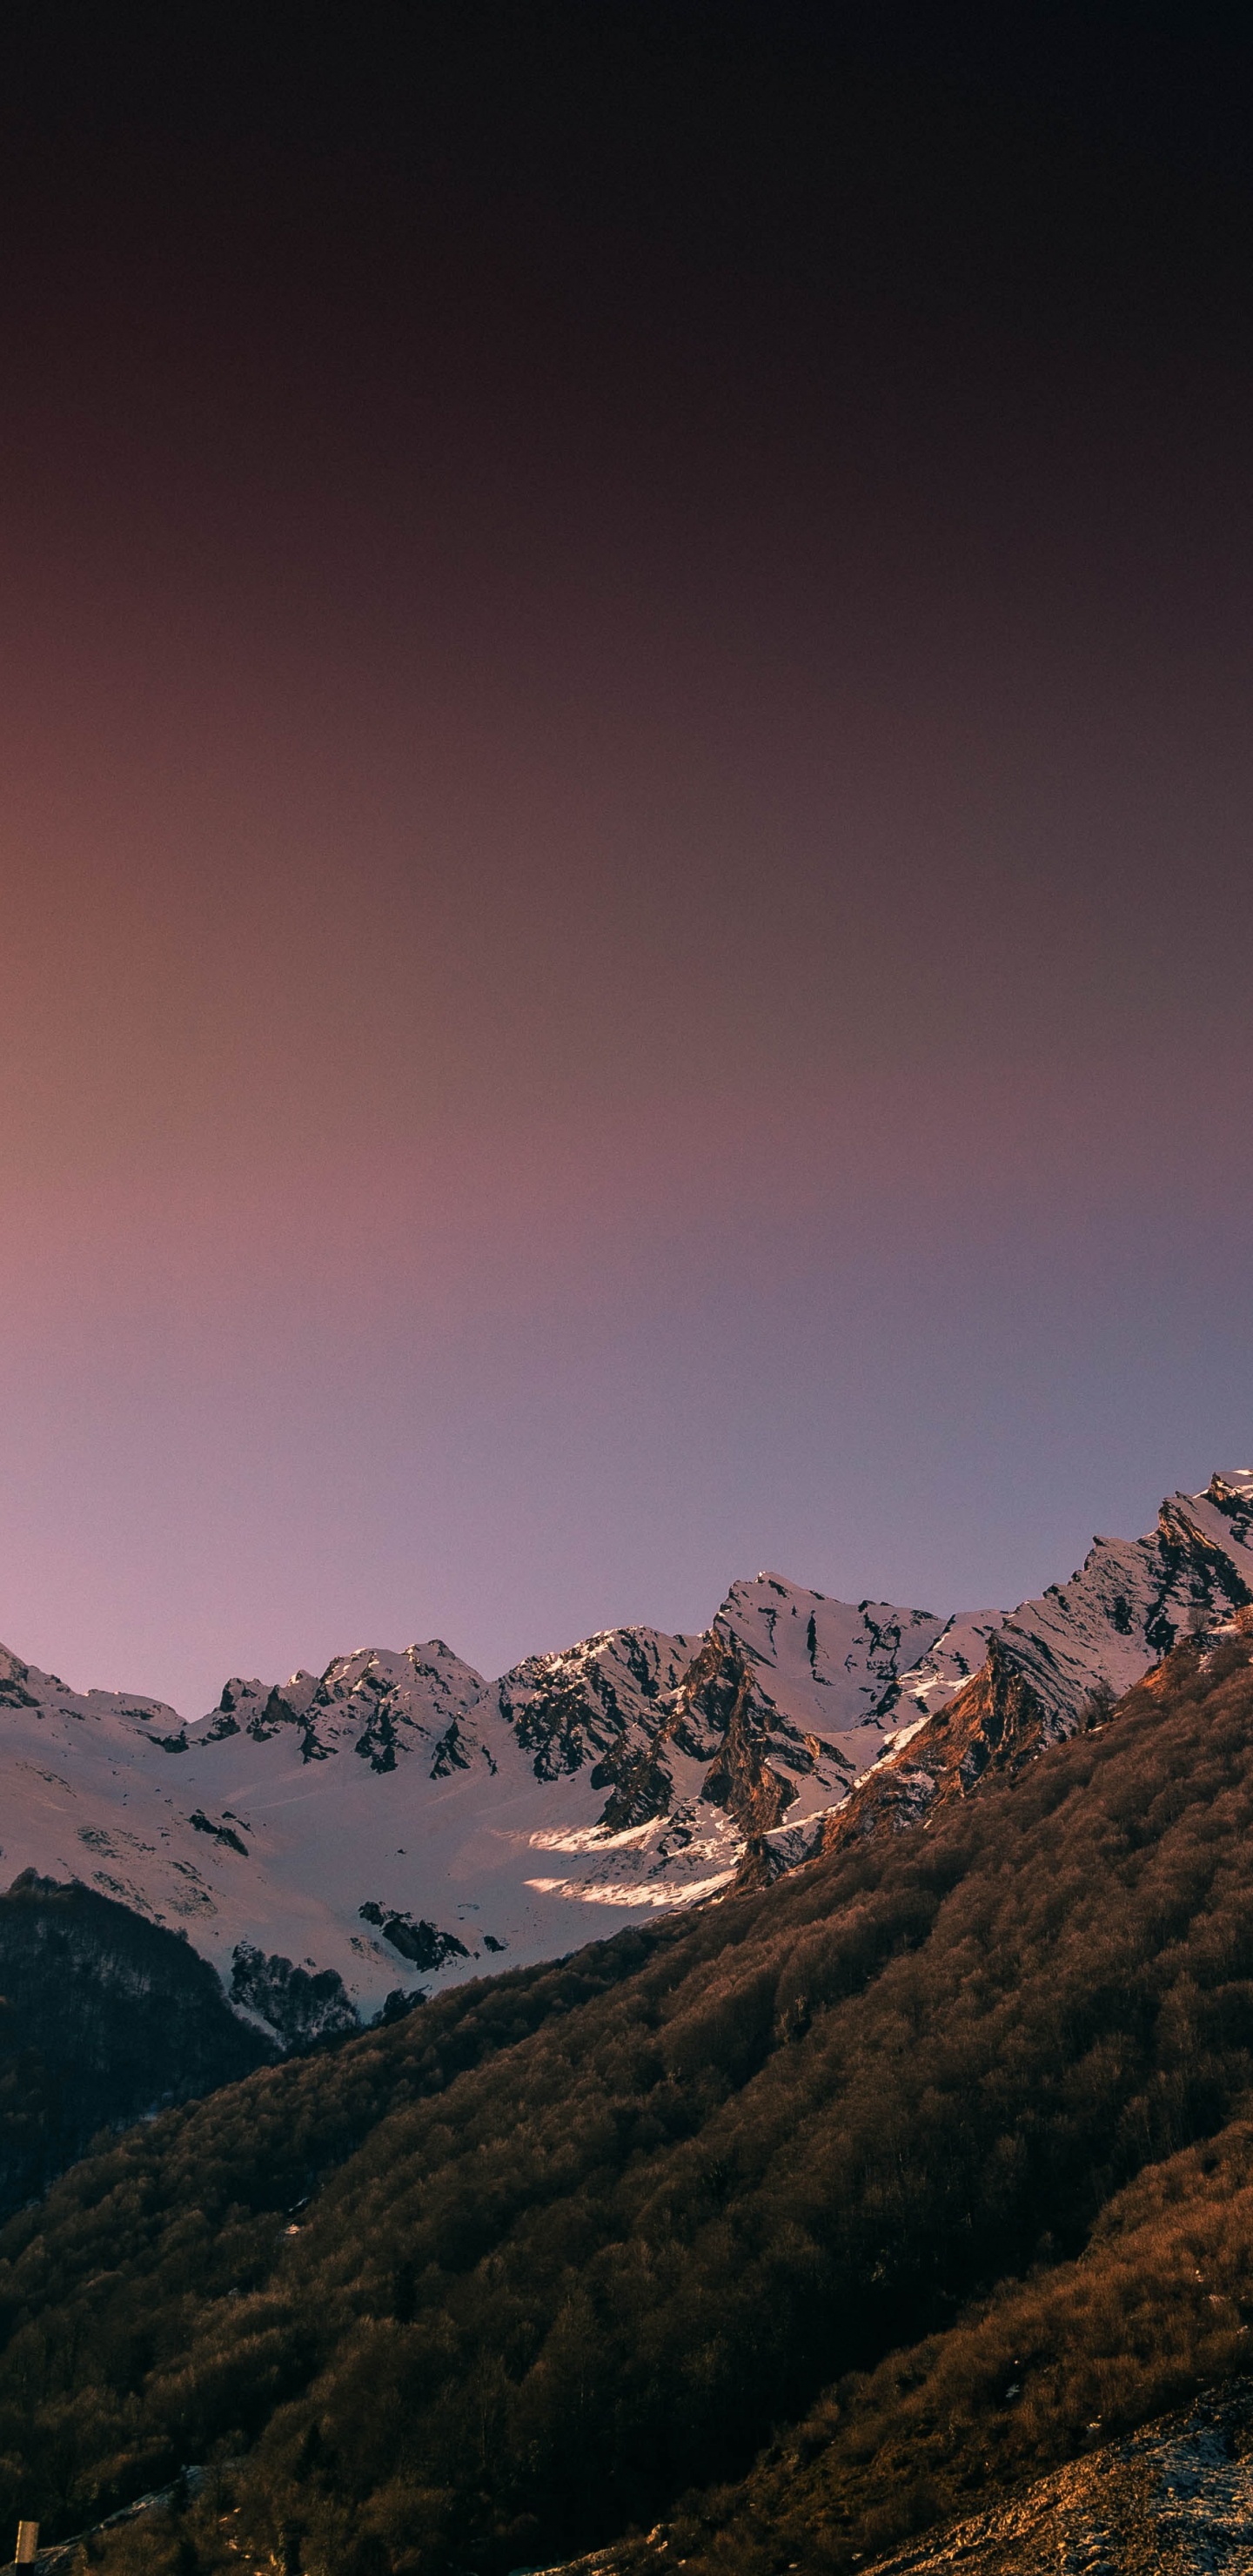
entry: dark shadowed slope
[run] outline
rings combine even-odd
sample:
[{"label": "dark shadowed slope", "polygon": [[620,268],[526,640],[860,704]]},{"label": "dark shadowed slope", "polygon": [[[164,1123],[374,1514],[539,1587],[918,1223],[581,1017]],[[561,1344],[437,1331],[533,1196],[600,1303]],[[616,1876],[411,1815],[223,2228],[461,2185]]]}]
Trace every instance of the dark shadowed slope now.
[{"label": "dark shadowed slope", "polygon": [[230,2010],[214,1972],[185,1941],[82,1885],[62,1886],[27,1873],[0,1897],[0,2214],[7,2215],[41,2193],[101,2129],[117,2128],[239,2078],[274,2054],[273,2046]]}]

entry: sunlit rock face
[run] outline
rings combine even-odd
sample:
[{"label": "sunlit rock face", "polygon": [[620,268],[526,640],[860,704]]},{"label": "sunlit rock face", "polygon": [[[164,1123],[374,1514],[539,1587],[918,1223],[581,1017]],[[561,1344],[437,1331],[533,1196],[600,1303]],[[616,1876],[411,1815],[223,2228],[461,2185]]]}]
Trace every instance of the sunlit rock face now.
[{"label": "sunlit rock face", "polygon": [[1253,1470],[1217,1472],[1201,1495],[1177,1494],[1163,1501],[1154,1530],[1134,1543],[1098,1537],[1080,1570],[1005,1617],[988,1636],[986,1661],[964,1686],[917,1722],[894,1731],[874,1769],[839,1814],[824,1824],[824,1843],[908,1825],[953,1797],[967,1795],[985,1775],[1004,1775],[1080,1726],[1100,1723],[1108,1709],[1171,1649],[1194,1636],[1200,1646],[1253,1601]]}]

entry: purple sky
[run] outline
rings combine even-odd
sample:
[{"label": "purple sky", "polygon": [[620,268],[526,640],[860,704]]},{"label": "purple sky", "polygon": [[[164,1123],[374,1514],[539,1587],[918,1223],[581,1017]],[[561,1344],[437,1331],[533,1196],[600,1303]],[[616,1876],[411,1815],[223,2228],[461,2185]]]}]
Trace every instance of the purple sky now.
[{"label": "purple sky", "polygon": [[677,7],[463,10],[354,14],[272,12],[251,39],[215,9],[111,28],[54,7],[7,36],[0,510],[0,1177],[0,1636],[72,1681],[159,1691],[197,1713],[226,1677],[439,1633],[486,1669],[624,1618],[697,1628],[733,1577],[769,1564],[827,1591],[942,1607],[1009,1602],[1071,1571],[1096,1528],[1139,1533],[1165,1490],[1253,1454],[1250,1360],[1250,430],[1248,62],[1201,54],[1185,14],[1040,13],[1013,40],[925,13]]}]

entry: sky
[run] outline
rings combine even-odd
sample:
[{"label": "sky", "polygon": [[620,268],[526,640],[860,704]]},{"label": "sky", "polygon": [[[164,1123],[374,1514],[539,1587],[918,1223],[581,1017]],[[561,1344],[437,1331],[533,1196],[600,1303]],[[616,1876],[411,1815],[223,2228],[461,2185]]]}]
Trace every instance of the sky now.
[{"label": "sky", "polygon": [[941,1608],[1009,1604],[1073,1570],[1096,1530],[1138,1535],[1164,1492],[1253,1457],[1250,1008],[1251,44],[1183,9],[633,6],[99,11],[47,3],[6,12],[0,77],[0,1636],[75,1684],[148,1690],[197,1715],[234,1671],[276,1677],[359,1645],[442,1636],[486,1672],[624,1619],[698,1630],[735,1577],[768,1566],[827,1592]]}]

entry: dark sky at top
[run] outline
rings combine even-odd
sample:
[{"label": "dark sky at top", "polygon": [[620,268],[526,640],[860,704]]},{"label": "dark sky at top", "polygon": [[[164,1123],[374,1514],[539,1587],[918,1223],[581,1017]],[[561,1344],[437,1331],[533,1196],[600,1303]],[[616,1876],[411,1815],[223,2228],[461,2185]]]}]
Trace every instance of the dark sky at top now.
[{"label": "dark sky at top", "polygon": [[6,1200],[2,1634],[80,1679],[206,1693],[217,1673],[438,1631],[486,1664],[626,1616],[699,1625],[731,1577],[765,1563],[853,1597],[1008,1599],[1069,1570],[1096,1520],[1136,1530],[1163,1487],[1249,1448],[1249,674],[1252,37],[1193,10],[459,6],[333,10],[9,8],[0,31],[0,844],[6,1008],[0,1035],[0,1173]]}]

